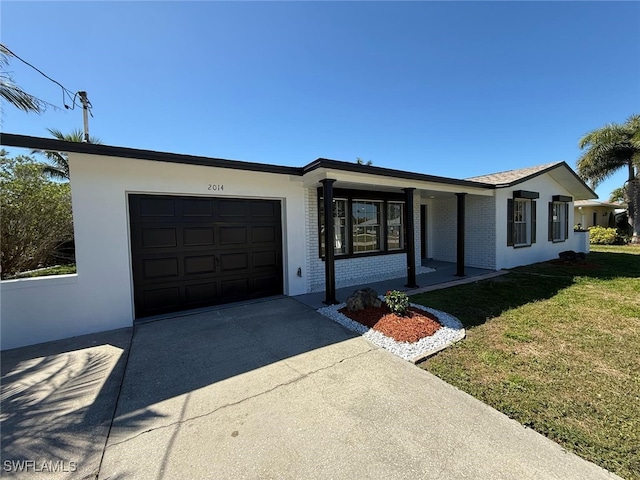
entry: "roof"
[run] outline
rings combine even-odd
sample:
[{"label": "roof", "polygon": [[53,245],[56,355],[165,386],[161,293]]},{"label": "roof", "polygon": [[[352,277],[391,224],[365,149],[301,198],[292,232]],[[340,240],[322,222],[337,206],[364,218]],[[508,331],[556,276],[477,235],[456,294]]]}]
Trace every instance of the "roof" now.
[{"label": "roof", "polygon": [[627,208],[624,205],[615,203],[605,202],[601,202],[594,200],[578,200],[574,202],[574,207],[604,207],[618,209],[623,209]]},{"label": "roof", "polygon": [[467,180],[471,181],[487,183],[497,186],[512,186],[512,185],[529,179],[543,173],[547,170],[556,166],[560,165],[565,162],[554,162],[531,167],[500,172],[467,178]]},{"label": "roof", "polygon": [[484,189],[491,189],[509,187],[548,172],[561,184],[568,183],[567,189],[578,199],[598,198],[597,196],[575,173],[565,162],[550,163],[528,168],[513,170],[464,179],[450,178],[341,161],[320,158],[302,167],[294,167],[243,161],[173,153],[97,144],[70,142],[54,139],[4,133],[0,137],[0,145],[43,150],[68,152],[146,160],[207,166],[298,176],[302,176],[321,168],[335,170],[451,185]]},{"label": "roof", "polygon": [[3,133],[0,137],[0,144],[5,146],[30,148],[31,149],[79,153],[137,159],[189,164],[245,170],[293,175],[302,175],[302,169],[297,167],[291,167],[234,160],[223,159],[139,149],[98,144],[71,142],[45,138]]},{"label": "roof", "polygon": [[575,172],[565,161],[559,161],[521,169],[517,169],[469,178],[467,180],[487,183],[493,185],[497,188],[502,188],[511,187],[541,175],[546,174],[569,190],[576,201],[598,198],[598,196]]},{"label": "roof", "polygon": [[180,163],[263,172],[300,176],[321,168],[398,178],[470,187],[492,189],[493,185],[465,180],[430,175],[347,162],[320,158],[302,167],[291,167],[242,161],[172,153],[88,143],[69,142],[53,139],[12,134],[1,134],[0,139],[0,145],[45,150],[69,152],[147,160],[176,163]]}]

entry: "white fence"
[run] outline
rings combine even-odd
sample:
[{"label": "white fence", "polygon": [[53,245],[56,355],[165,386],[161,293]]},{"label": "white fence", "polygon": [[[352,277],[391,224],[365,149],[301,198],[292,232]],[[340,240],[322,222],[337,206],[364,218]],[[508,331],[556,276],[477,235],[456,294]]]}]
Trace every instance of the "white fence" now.
[{"label": "white fence", "polygon": [[73,274],[0,281],[0,349],[4,350],[29,345],[128,326],[132,322],[100,314],[92,304],[91,298],[82,292],[79,275]]}]

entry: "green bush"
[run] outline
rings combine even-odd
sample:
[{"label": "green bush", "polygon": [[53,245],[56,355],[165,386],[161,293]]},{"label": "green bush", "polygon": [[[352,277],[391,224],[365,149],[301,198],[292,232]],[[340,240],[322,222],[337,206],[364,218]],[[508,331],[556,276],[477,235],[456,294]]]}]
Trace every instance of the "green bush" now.
[{"label": "green bush", "polygon": [[404,293],[396,290],[386,292],[385,298],[385,302],[391,312],[404,317],[409,306],[409,300],[408,296]]},{"label": "green bush", "polygon": [[620,242],[620,238],[615,228],[607,228],[599,226],[594,226],[589,229],[590,235],[590,244],[605,245],[611,245]]},{"label": "green bush", "polygon": [[0,259],[1,275],[3,279],[20,272],[44,267],[60,246],[73,240],[73,229],[70,187],[68,183],[60,183],[49,180],[43,170],[43,165],[31,157],[27,156],[10,157],[7,151],[0,149],[0,238]]}]

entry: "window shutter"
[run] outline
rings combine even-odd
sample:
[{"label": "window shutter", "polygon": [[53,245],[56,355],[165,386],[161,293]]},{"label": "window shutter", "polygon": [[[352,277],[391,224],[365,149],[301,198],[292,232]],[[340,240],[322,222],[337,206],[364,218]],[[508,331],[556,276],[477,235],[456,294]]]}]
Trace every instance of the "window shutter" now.
[{"label": "window shutter", "polygon": [[536,205],[537,202],[532,200],[531,203],[531,244],[536,243],[537,220],[536,219],[537,210]]},{"label": "window shutter", "polygon": [[507,199],[507,246],[513,246],[514,242],[513,240],[514,236],[514,203],[513,199]]},{"label": "window shutter", "polygon": [[549,214],[548,221],[548,241],[553,241],[553,202],[549,202],[548,207]]},{"label": "window shutter", "polygon": [[569,235],[569,203],[566,203],[565,206],[565,240],[568,239]]}]

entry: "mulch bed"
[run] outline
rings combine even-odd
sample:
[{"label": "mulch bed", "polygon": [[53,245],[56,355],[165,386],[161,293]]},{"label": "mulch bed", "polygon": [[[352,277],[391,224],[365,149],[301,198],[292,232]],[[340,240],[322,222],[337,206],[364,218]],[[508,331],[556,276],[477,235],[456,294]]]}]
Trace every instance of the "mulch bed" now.
[{"label": "mulch bed", "polygon": [[391,312],[384,302],[381,307],[366,307],[365,309],[356,311],[349,311],[347,307],[340,309],[339,312],[352,320],[358,322],[400,342],[414,343],[423,338],[432,335],[442,327],[435,316],[425,311],[410,306],[405,317],[399,316]]}]

